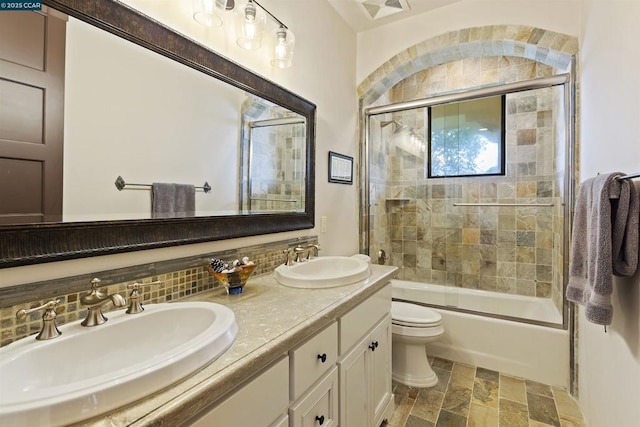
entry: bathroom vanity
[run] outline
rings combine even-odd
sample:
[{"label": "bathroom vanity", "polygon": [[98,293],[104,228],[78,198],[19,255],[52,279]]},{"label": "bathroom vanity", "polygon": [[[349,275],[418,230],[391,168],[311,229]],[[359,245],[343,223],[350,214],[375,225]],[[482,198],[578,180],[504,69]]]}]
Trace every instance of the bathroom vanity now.
[{"label": "bathroom vanity", "polygon": [[297,289],[279,285],[270,273],[250,279],[242,295],[227,295],[222,289],[192,297],[190,301],[209,301],[222,304],[233,310],[239,328],[234,344],[216,360],[191,376],[162,391],[121,409],[82,423],[93,426],[118,425],[145,426],[149,425],[240,426],[378,426],[393,413],[393,402],[391,388],[391,280],[397,268],[372,265],[370,278],[351,285],[320,289]]}]

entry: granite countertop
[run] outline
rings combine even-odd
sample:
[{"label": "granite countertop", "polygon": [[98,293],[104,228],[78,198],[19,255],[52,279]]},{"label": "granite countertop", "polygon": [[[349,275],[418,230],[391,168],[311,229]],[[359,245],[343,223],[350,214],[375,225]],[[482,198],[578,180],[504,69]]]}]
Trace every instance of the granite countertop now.
[{"label": "granite countertop", "polygon": [[321,289],[301,289],[285,287],[277,283],[271,273],[250,278],[241,295],[227,295],[225,289],[216,289],[181,301],[209,301],[221,304],[233,309],[239,329],[235,340],[231,347],[217,359],[194,374],[166,389],[121,409],[79,424],[83,426],[175,426],[181,424],[231,391],[239,384],[249,379],[286,354],[289,349],[300,344],[382,288],[396,273],[397,267],[372,265],[370,278],[352,285]]}]

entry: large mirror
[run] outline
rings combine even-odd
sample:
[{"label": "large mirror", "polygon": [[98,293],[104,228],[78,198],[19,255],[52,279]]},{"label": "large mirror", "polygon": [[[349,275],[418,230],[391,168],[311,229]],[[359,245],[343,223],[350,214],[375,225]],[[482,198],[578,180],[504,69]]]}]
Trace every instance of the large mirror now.
[{"label": "large mirror", "polygon": [[[64,119],[64,159],[61,213],[43,218],[4,219],[0,228],[0,267],[6,267],[104,254],[309,228],[313,227],[315,105],[231,62],[118,2],[58,0],[43,3],[70,16],[67,26]],[[157,182],[187,183],[196,185],[194,218],[152,219],[151,184]],[[33,180],[48,181],[37,174]]]}]

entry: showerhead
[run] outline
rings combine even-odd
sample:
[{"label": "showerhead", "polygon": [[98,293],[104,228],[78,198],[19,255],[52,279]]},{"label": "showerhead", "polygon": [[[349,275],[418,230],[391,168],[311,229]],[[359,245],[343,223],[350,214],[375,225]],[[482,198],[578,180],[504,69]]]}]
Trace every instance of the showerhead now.
[{"label": "showerhead", "polygon": [[383,128],[389,125],[393,125],[393,134],[398,133],[405,129],[407,126],[396,120],[391,120],[387,121],[383,121],[380,123],[380,127]]}]

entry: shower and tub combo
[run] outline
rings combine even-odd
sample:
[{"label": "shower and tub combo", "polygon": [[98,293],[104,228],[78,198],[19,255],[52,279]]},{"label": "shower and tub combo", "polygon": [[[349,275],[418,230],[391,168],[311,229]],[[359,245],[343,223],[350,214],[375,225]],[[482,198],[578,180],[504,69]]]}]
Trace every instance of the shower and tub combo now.
[{"label": "shower and tub combo", "polygon": [[[394,381],[423,388],[436,384],[437,378],[427,361],[427,355],[479,366],[547,384],[569,388],[572,374],[570,313],[564,297],[568,257],[568,241],[574,186],[573,73],[568,73],[383,105],[364,108],[363,181],[363,221],[361,243],[363,252],[371,254],[387,253],[387,264],[399,267],[398,277],[392,281],[393,291],[392,328]],[[492,118],[478,113],[489,109],[489,104],[464,104],[492,97],[497,112]],[[390,89],[389,99],[403,99],[403,86]]]}]

